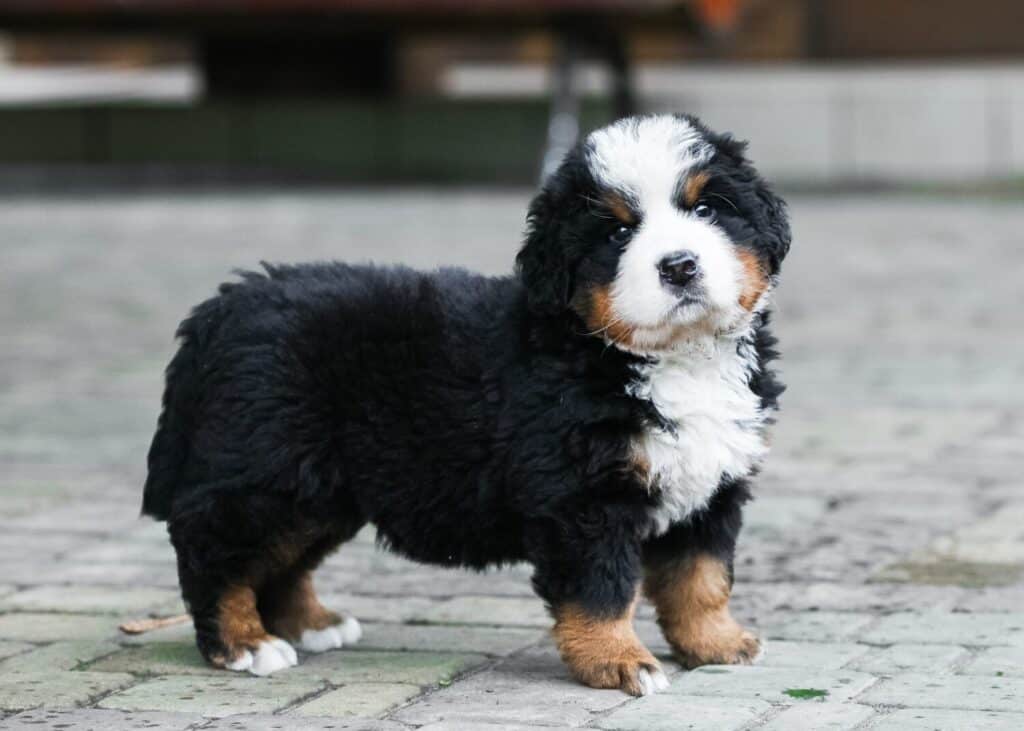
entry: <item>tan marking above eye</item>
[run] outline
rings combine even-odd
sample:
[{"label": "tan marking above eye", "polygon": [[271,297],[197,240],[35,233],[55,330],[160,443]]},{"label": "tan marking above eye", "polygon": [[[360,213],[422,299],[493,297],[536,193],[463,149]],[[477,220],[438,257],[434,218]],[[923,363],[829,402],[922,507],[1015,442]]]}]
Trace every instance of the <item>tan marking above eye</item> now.
[{"label": "tan marking above eye", "polygon": [[604,201],[608,209],[619,222],[625,225],[632,226],[636,224],[636,218],[631,208],[627,203],[620,195],[614,193],[610,193],[605,196]]},{"label": "tan marking above eye", "polygon": [[692,208],[702,196],[705,187],[710,178],[710,174],[705,171],[701,171],[689,176],[685,182],[683,188],[683,202],[686,208]]}]

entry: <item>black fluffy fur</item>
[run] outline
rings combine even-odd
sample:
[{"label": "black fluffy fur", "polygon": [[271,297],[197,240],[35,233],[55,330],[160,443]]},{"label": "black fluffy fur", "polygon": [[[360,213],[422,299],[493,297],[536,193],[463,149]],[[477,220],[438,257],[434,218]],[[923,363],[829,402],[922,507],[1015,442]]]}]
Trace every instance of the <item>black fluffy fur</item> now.
[{"label": "black fluffy fur", "polygon": [[[707,508],[655,540],[646,540],[649,510],[659,497],[640,486],[629,461],[629,443],[658,417],[650,403],[625,395],[639,358],[589,335],[570,303],[581,282],[611,279],[618,255],[603,248],[608,222],[591,209],[600,192],[588,172],[581,147],[573,153],[530,206],[528,235],[513,276],[487,278],[455,268],[426,273],[403,268],[326,263],[295,266],[265,266],[265,273],[247,272],[193,311],[176,332],[182,344],[168,367],[163,409],[149,455],[143,512],[166,522],[177,554],[183,595],[195,618],[200,649],[208,656],[220,650],[214,608],[224,586],[242,580],[267,591],[296,567],[279,561],[279,545],[301,546],[300,565],[309,568],[368,522],[376,526],[381,544],[416,561],[475,569],[524,560],[535,566],[535,590],[551,607],[572,601],[598,617],[619,615],[633,598],[645,563],[678,558],[687,552],[709,551],[730,562],[740,525],[740,505],[750,496],[745,480],[724,483]],[[711,164],[712,184],[734,205],[721,208],[722,224],[738,244],[753,247],[775,273],[790,241],[783,206],[742,157],[742,146],[704,130],[718,151]],[[770,370],[764,367],[749,383],[766,408],[773,409],[781,389]],[[762,367],[776,355],[765,316],[759,316],[755,341]]]}]

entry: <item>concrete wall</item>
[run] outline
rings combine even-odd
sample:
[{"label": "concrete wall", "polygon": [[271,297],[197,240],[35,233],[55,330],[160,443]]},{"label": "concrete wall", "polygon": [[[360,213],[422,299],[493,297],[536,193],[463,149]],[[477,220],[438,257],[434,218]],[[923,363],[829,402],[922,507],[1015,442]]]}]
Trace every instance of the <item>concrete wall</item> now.
[{"label": "concrete wall", "polygon": [[[792,183],[825,183],[971,183],[1024,177],[1024,64],[966,66],[712,66],[646,66],[635,74],[642,106],[648,111],[684,111],[696,113],[715,128],[727,129],[751,141],[751,155],[772,177]],[[457,97],[534,96],[546,93],[549,78],[543,67],[463,66],[452,70],[443,81],[446,92]],[[577,79],[584,93],[601,93],[606,87],[606,76],[598,67],[585,67]]]}]

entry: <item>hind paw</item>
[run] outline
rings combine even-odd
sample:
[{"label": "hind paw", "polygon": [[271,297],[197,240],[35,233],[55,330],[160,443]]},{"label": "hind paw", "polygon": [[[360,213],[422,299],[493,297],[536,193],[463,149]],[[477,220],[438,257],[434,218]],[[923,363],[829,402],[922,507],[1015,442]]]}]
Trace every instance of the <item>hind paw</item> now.
[{"label": "hind paw", "polygon": [[298,664],[297,654],[292,646],[287,642],[279,638],[269,637],[258,643],[253,650],[245,649],[232,661],[225,663],[224,667],[229,670],[240,672],[248,672],[257,676],[265,676]]},{"label": "hind paw", "polygon": [[318,653],[340,648],[346,645],[356,644],[362,636],[362,630],[358,620],[354,617],[348,616],[341,622],[319,630],[308,629],[302,632],[299,644],[300,648],[310,653]]}]

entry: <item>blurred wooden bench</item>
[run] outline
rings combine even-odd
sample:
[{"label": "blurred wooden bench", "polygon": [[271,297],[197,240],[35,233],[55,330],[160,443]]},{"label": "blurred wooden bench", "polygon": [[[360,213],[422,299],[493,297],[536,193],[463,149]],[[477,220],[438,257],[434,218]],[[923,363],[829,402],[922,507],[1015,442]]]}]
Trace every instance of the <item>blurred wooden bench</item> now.
[{"label": "blurred wooden bench", "polygon": [[552,70],[552,98],[544,172],[549,172],[578,137],[580,101],[574,71],[585,57],[606,62],[611,72],[612,111],[619,117],[636,111],[625,36],[634,30],[678,28],[680,33],[722,32],[738,22],[741,0],[0,0],[0,29],[25,32],[106,33],[149,32],[187,37],[196,43],[207,96],[218,97],[352,94],[382,96],[396,92],[396,47],[404,34],[437,32],[492,39],[525,30],[548,30],[557,41]]}]

